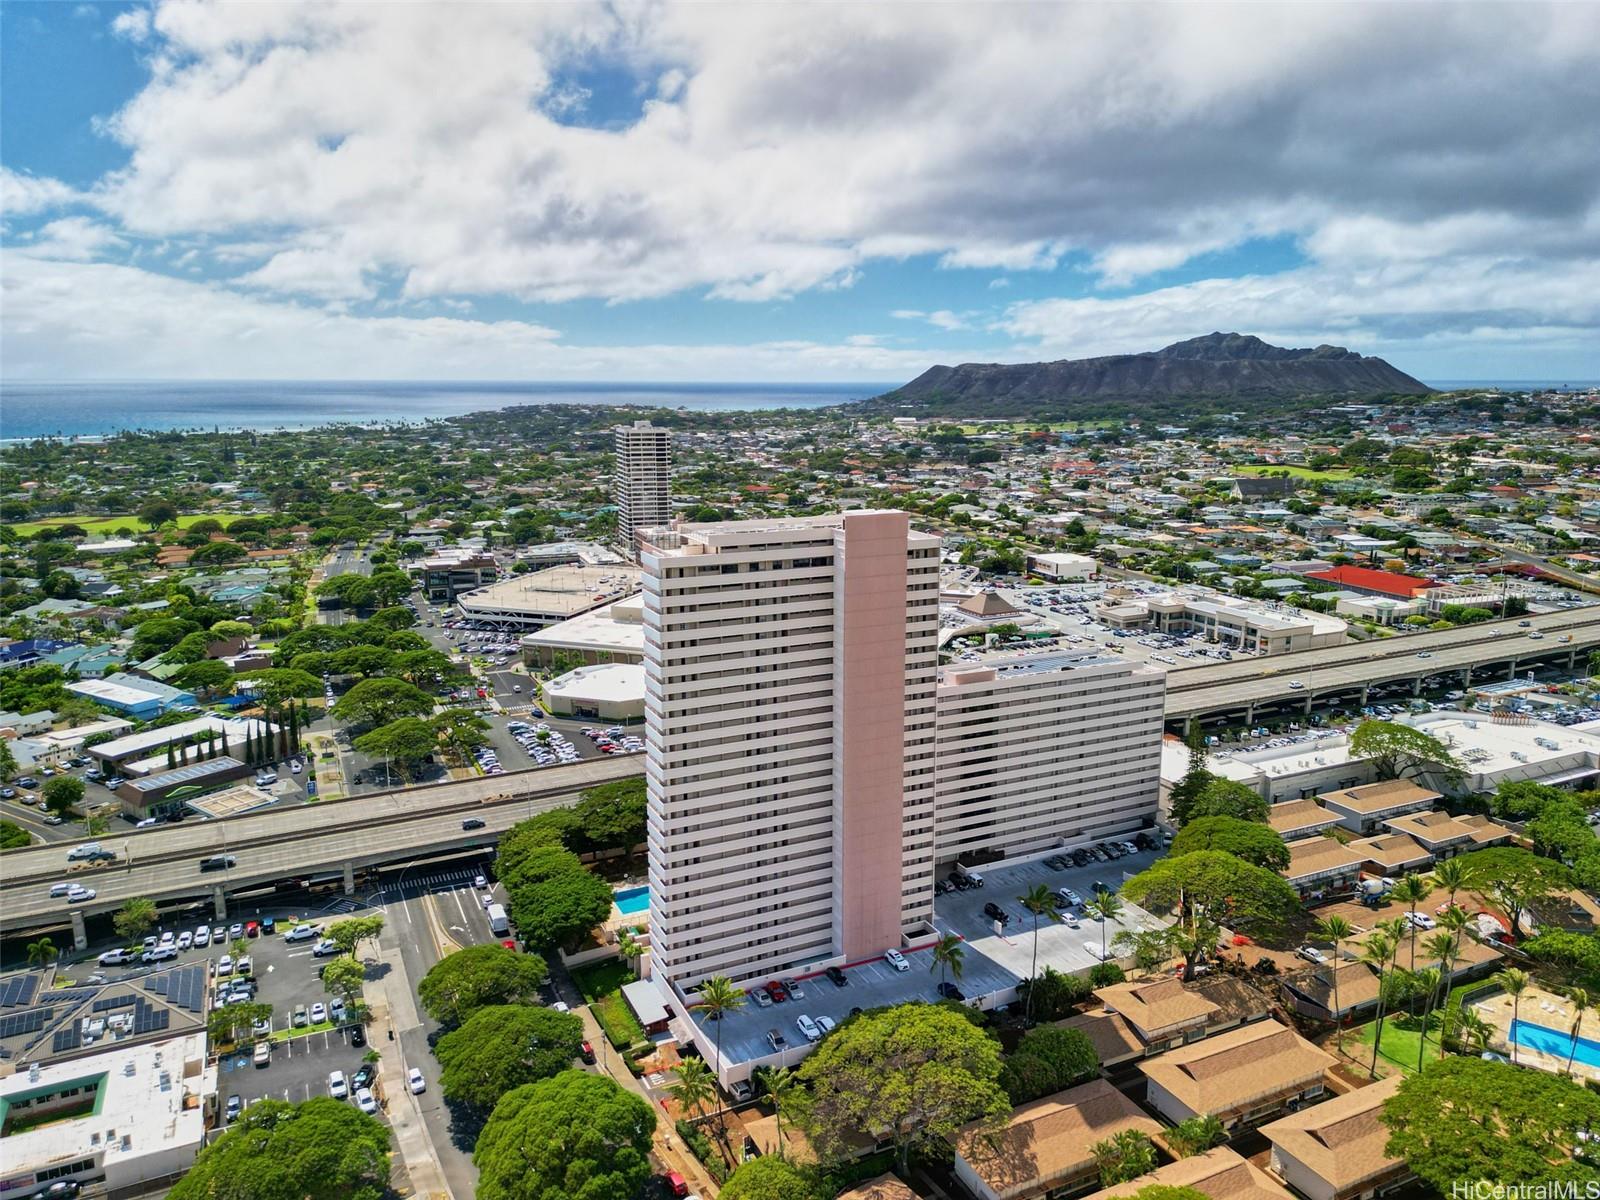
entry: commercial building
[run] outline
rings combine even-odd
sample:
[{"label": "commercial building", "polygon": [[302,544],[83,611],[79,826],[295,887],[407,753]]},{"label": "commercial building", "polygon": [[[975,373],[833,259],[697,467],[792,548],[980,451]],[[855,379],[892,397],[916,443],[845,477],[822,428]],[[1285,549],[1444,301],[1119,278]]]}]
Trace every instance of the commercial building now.
[{"label": "commercial building", "polygon": [[583,566],[565,565],[506,578],[456,597],[456,608],[461,616],[500,629],[540,630],[602,607],[639,591],[639,569],[626,565]]},{"label": "commercial building", "polygon": [[1163,1127],[1103,1078],[1015,1108],[1006,1125],[997,1131],[984,1121],[963,1127],[953,1138],[955,1176],[971,1194],[983,1200],[1025,1200],[1046,1195],[1069,1195],[1099,1180],[1094,1144],[1130,1130],[1152,1137]]},{"label": "commercial building", "polygon": [[1027,568],[1030,573],[1057,582],[1081,582],[1094,579],[1098,568],[1098,562],[1090,556],[1068,553],[1045,553],[1027,555]]},{"label": "commercial building", "polygon": [[1269,1170],[1307,1200],[1362,1200],[1395,1190],[1415,1177],[1403,1159],[1386,1152],[1390,1132],[1380,1116],[1383,1103],[1395,1094],[1405,1076],[1397,1071],[1385,1079],[1272,1122],[1260,1130],[1271,1146]]},{"label": "commercial building", "polygon": [[417,575],[428,600],[438,603],[455,600],[461,594],[491,583],[499,577],[499,566],[494,556],[483,550],[452,547],[443,549],[430,556],[406,565],[412,574]]},{"label": "commercial building", "polygon": [[637,557],[636,535],[639,530],[666,524],[670,519],[671,430],[651,425],[647,419],[615,429],[614,501],[616,506],[617,534],[625,553],[631,558]]},{"label": "commercial building", "polygon": [[56,1181],[99,1182],[112,1194],[128,1189],[152,1187],[171,1180],[192,1165],[204,1139],[205,1097],[215,1094],[217,1066],[208,1063],[203,1031],[164,1041],[115,1046],[104,1053],[20,1069],[0,1080],[0,1193],[26,1195]]},{"label": "commercial building", "polygon": [[912,529],[903,512],[866,510],[834,515],[651,528],[639,533],[644,580],[648,819],[654,976],[666,981],[681,1002],[714,974],[745,983],[878,955],[929,928],[933,910],[935,722],[940,540]]},{"label": "commercial building", "polygon": [[1157,632],[1188,634],[1254,653],[1277,654],[1342,645],[1348,625],[1339,618],[1269,601],[1250,600],[1194,589],[1142,596],[1125,588],[1108,588],[1103,598],[1093,606],[1094,619],[1113,629],[1151,628]]},{"label": "commercial building", "polygon": [[941,865],[956,859],[969,865],[1026,857],[1138,830],[1154,823],[1158,799],[1165,682],[1161,669],[1105,653],[1004,654],[940,671],[937,692],[938,720],[935,762],[936,858]]},{"label": "commercial building", "polygon": [[641,722],[645,711],[645,673],[643,665],[636,664],[601,664],[579,667],[541,685],[547,709],[554,715],[616,723]]},{"label": "commercial building", "polygon": [[1436,585],[1431,580],[1368,568],[1344,565],[1324,571],[1308,572],[1306,578],[1362,594],[1410,600]]},{"label": "commercial building", "polygon": [[220,752],[243,751],[248,732],[258,736],[264,732],[276,735],[278,726],[257,719],[228,718],[207,714],[190,720],[99,743],[84,752],[108,773],[148,774],[167,765],[165,753],[167,747],[203,741],[208,734],[212,735]]},{"label": "commercial building", "polygon": [[643,596],[635,594],[523,636],[520,643],[523,662],[530,667],[552,667],[559,662],[589,665],[601,663],[642,663],[644,646]]},{"label": "commercial building", "polygon": [[1359,835],[1372,835],[1394,819],[1409,814],[1430,810],[1441,797],[1439,793],[1420,786],[1409,780],[1386,780],[1325,793],[1317,799],[1330,811],[1337,816],[1341,825]]},{"label": "commercial building", "polygon": [[148,720],[174,709],[195,704],[195,695],[191,692],[124,673],[117,673],[101,679],[79,680],[66,685],[68,691],[139,720]]}]

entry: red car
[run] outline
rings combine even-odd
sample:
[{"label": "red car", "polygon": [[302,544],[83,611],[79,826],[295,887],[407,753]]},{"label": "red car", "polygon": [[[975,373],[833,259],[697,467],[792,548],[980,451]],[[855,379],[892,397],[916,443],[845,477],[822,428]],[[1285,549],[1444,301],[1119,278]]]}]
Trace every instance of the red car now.
[{"label": "red car", "polygon": [[251,921],[246,924],[246,936],[249,938],[257,938],[260,934],[260,924],[256,921]]},{"label": "red car", "polygon": [[674,1197],[686,1197],[688,1193],[687,1183],[681,1175],[675,1171],[668,1171],[665,1177]]},{"label": "red car", "polygon": [[580,1057],[585,1064],[592,1065],[596,1063],[596,1056],[592,1045],[589,1041],[585,1041],[580,1044]]},{"label": "red car", "polygon": [[773,981],[766,984],[766,991],[774,1003],[782,1003],[787,1001],[789,997],[787,992],[780,982]]}]

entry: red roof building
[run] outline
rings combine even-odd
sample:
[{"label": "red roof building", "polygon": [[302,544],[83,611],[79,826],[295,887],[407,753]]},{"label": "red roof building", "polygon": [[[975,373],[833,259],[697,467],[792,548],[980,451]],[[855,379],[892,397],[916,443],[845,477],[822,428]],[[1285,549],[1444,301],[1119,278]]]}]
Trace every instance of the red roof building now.
[{"label": "red roof building", "polygon": [[1349,566],[1338,566],[1326,571],[1307,573],[1308,578],[1365,594],[1411,600],[1417,593],[1436,585],[1429,580],[1374,569]]}]

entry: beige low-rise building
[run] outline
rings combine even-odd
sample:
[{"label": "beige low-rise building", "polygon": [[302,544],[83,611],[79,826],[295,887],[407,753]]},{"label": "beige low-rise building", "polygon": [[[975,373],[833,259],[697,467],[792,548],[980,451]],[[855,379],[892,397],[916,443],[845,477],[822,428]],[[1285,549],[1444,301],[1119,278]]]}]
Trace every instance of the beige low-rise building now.
[{"label": "beige low-rise building", "polygon": [[979,1200],[1018,1200],[1047,1195],[1062,1196],[1092,1185],[1098,1180],[1094,1144],[1131,1129],[1153,1137],[1162,1127],[1107,1081],[1099,1079],[1016,1108],[1005,1126],[996,1130],[978,1123],[965,1127],[954,1137],[956,1178]]},{"label": "beige low-rise building", "polygon": [[1366,860],[1361,853],[1330,837],[1316,837],[1289,843],[1290,864],[1279,873],[1304,898],[1350,891],[1358,880]]},{"label": "beige low-rise building", "polygon": [[1287,1109],[1314,1102],[1325,1095],[1324,1073],[1336,1063],[1334,1058],[1276,1021],[1257,1022],[1165,1053],[1138,1064],[1147,1081],[1147,1103],[1173,1124],[1198,1116],[1212,1115],[1229,1129],[1255,1125]]},{"label": "beige low-rise building", "polygon": [[1147,1047],[1162,1049],[1180,1045],[1183,1041],[1203,1037],[1207,1026],[1219,1011],[1217,1006],[1172,976],[1153,981],[1124,983],[1098,989],[1095,994],[1107,1008],[1123,1018]]},{"label": "beige low-rise building", "polygon": [[1403,1185],[1415,1177],[1403,1159],[1386,1152],[1389,1131],[1380,1118],[1383,1102],[1395,1094],[1404,1076],[1398,1072],[1385,1079],[1267,1124],[1259,1131],[1271,1144],[1269,1170],[1307,1200],[1369,1200]]},{"label": "beige low-rise building", "polygon": [[1363,962],[1341,962],[1336,968],[1331,964],[1321,964],[1284,976],[1281,982],[1290,1002],[1297,1012],[1322,1020],[1343,1020],[1352,1014],[1375,1009],[1379,995],[1379,976]]},{"label": "beige low-rise building", "polygon": [[1439,793],[1407,780],[1387,780],[1325,793],[1318,800],[1338,816],[1341,824],[1358,835],[1366,836],[1375,833],[1396,817],[1431,809],[1441,797]]},{"label": "beige low-rise building", "polygon": [[1227,1147],[1218,1147],[1207,1152],[1179,1160],[1132,1180],[1093,1193],[1084,1200],[1124,1200],[1151,1186],[1192,1188],[1212,1200],[1294,1200],[1291,1194],[1265,1172]]},{"label": "beige low-rise building", "polygon": [[1445,859],[1480,848],[1486,844],[1511,840],[1511,831],[1479,815],[1477,822],[1470,822],[1441,811],[1427,811],[1392,819],[1384,823],[1391,832],[1415,839],[1433,859]]},{"label": "beige low-rise building", "polygon": [[1323,831],[1339,824],[1339,816],[1310,798],[1296,800],[1274,804],[1268,809],[1267,824],[1287,842],[1320,835]]},{"label": "beige low-rise building", "polygon": [[1349,843],[1347,849],[1365,856],[1365,870],[1385,877],[1426,870],[1434,860],[1431,852],[1412,837],[1403,833],[1387,833]]}]

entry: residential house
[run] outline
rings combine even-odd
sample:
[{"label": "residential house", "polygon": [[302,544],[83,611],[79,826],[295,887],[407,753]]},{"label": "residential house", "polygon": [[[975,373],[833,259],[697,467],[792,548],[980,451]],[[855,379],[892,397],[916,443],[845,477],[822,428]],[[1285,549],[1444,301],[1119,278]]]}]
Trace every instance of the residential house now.
[{"label": "residential house", "polygon": [[1268,1174],[1227,1147],[1217,1147],[1205,1153],[1181,1159],[1135,1179],[1092,1193],[1086,1200],[1126,1200],[1147,1187],[1189,1188],[1201,1193],[1210,1200],[1294,1200],[1291,1194]]},{"label": "residential house", "polygon": [[1214,1115],[1228,1130],[1249,1126],[1319,1099],[1325,1094],[1324,1074],[1337,1060],[1276,1021],[1262,1021],[1163,1053],[1138,1065],[1147,1080],[1147,1103],[1173,1124],[1201,1115]]},{"label": "residential house", "polygon": [[1382,1104],[1396,1093],[1404,1076],[1397,1072],[1387,1078],[1270,1123],[1260,1130],[1271,1146],[1268,1170],[1307,1200],[1370,1200],[1399,1188],[1416,1178],[1403,1159],[1386,1151],[1390,1131],[1381,1119]]},{"label": "residential house", "polygon": [[1379,993],[1379,977],[1365,962],[1340,962],[1336,968],[1331,963],[1316,965],[1284,976],[1281,982],[1289,1002],[1298,1012],[1319,1020],[1344,1022],[1353,1014],[1376,1009]]}]

